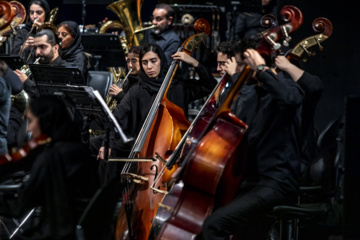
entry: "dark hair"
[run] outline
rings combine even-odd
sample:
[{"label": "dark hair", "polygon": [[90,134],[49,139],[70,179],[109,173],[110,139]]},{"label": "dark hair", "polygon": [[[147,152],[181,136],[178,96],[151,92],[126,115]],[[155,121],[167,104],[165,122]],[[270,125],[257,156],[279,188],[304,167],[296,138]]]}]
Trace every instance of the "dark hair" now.
[{"label": "dark hair", "polygon": [[42,133],[50,137],[55,141],[62,140],[68,140],[75,139],[80,140],[80,131],[78,127],[75,123],[71,118],[68,110],[63,101],[59,98],[53,95],[42,95],[37,98],[32,98],[29,104],[29,108],[34,115],[39,118],[39,123]]},{"label": "dark hair", "polygon": [[[240,53],[241,54],[241,58],[244,59],[243,53],[248,49],[254,49],[256,50],[259,46],[263,38],[261,35],[252,35],[251,37],[245,38],[240,41],[237,41],[235,45],[236,45],[235,48],[236,53]],[[273,63],[271,57],[267,55],[262,55],[262,56],[266,62],[267,66],[271,66]]]},{"label": "dark hair", "polygon": [[155,9],[165,9],[167,12],[166,16],[167,18],[172,17],[174,17],[175,13],[175,11],[170,5],[163,3],[159,3],[161,4],[157,4],[155,7]]},{"label": "dark hair", "polygon": [[128,52],[128,53],[132,53],[139,54],[139,56],[143,48],[142,46],[134,46],[130,48]]},{"label": "dark hair", "polygon": [[233,41],[223,41],[225,42],[220,42],[217,48],[217,51],[227,55],[228,58],[234,57],[235,55],[235,45]]},{"label": "dark hair", "polygon": [[57,29],[61,28],[59,27],[64,27],[67,32],[69,32],[73,39],[74,38],[76,37],[76,32],[73,31],[69,26],[69,25],[63,22],[57,25]]},{"label": "dark hair", "polygon": [[50,13],[50,7],[47,1],[45,0],[33,0],[29,3],[28,8],[29,8],[28,11],[29,13],[31,5],[35,4],[40,6],[40,7],[44,9],[45,13],[45,20],[46,22],[49,17]]},{"label": "dark hair", "polygon": [[164,54],[160,54],[163,52],[161,48],[157,45],[153,44],[147,44],[147,46],[146,44],[142,50],[141,49],[140,56],[140,61],[141,61],[144,55],[149,52],[155,52],[153,53],[157,54],[161,61],[166,61],[166,59],[162,59],[161,56]]},{"label": "dark hair", "polygon": [[50,29],[44,29],[40,31],[41,32],[36,33],[35,38],[44,36],[45,34],[47,37],[47,43],[51,44],[52,46],[56,46],[54,45],[59,44],[59,40],[57,35]]}]

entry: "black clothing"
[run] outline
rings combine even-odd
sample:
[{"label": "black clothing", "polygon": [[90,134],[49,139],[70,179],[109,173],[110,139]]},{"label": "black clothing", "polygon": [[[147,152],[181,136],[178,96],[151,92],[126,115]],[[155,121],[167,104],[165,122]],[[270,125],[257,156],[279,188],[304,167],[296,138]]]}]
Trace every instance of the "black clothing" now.
[{"label": "black clothing", "polygon": [[2,77],[0,77],[0,156],[1,156],[8,152],[7,145],[7,127],[9,119],[10,109],[11,105],[11,101],[10,97],[11,93],[11,87],[8,81],[7,81]]},{"label": "black clothing", "polygon": [[[35,37],[35,28],[32,30],[34,31],[29,34],[30,30],[31,30],[32,24],[31,22],[27,22],[24,27],[17,31],[17,33],[14,39],[13,48],[12,46],[11,53],[13,55],[19,55],[19,52],[22,46],[26,41],[28,36]],[[28,48],[24,50],[23,54],[20,56],[26,64],[32,63],[34,60],[34,52],[32,47],[28,47]],[[31,52],[31,55],[29,59],[28,58],[29,54],[30,55]]]},{"label": "black clothing", "polygon": [[120,103],[123,98],[128,90],[133,86],[138,83],[139,79],[139,76],[129,75],[128,78],[128,80],[123,84],[122,89],[124,89],[115,96],[113,97],[116,99],[117,103]]},{"label": "black clothing", "polygon": [[12,106],[11,105],[9,121],[7,131],[7,140],[8,148],[10,149],[14,147],[21,147],[19,146],[18,145],[18,140],[17,142],[18,133],[24,121],[24,120],[19,110]]},{"label": "black clothing", "polygon": [[176,53],[178,49],[181,45],[181,41],[179,37],[175,31],[170,28],[159,35],[156,34],[151,30],[146,31],[145,36],[145,40],[147,44],[155,44],[159,45],[164,52],[165,55],[167,60],[167,64],[170,65],[172,61],[173,60],[171,56],[175,53]]},{"label": "black clothing", "polygon": [[74,39],[70,46],[64,49],[60,46],[60,48],[59,53],[62,59],[67,62],[69,66],[73,66],[78,67],[83,74],[85,80],[86,78],[87,80],[88,67],[87,69],[88,61],[88,60],[84,52],[84,49],[81,42],[81,34],[77,23],[72,21],[65,21],[61,23],[64,24],[68,25],[71,31],[71,35],[72,35]]},{"label": "black clothing", "polygon": [[24,88],[23,84],[20,79],[14,72],[12,69],[8,68],[7,72],[5,74],[4,79],[9,82],[9,83],[11,87],[11,94],[15,95],[16,94],[20,93]]},{"label": "black clothing", "polygon": [[302,149],[301,175],[301,183],[306,184],[309,180],[309,167],[316,152],[317,144],[317,136],[314,125],[314,117],[315,111],[317,104],[321,97],[323,89],[324,88],[320,78],[305,72],[297,82],[301,87],[304,90],[305,96],[302,106],[301,115],[301,128],[303,140]]},{"label": "black clothing", "polygon": [[301,138],[299,113],[304,94],[301,88],[294,81],[284,77],[282,72],[277,75],[268,70],[258,74],[258,78],[264,85],[255,87],[256,93],[246,101],[241,110],[237,113],[237,117],[248,125],[248,130],[243,140],[247,147],[246,168],[244,172],[244,179],[239,191],[240,195],[229,204],[218,209],[205,220],[203,228],[204,239],[226,239],[229,235],[240,232],[239,236],[243,238],[243,232],[251,228],[252,224],[262,218],[264,213],[275,205],[287,203],[292,200],[295,202],[299,185],[299,178],[301,151]]},{"label": "black clothing", "polygon": [[30,172],[30,178],[24,184],[23,188],[19,190],[17,198],[11,195],[5,195],[0,198],[1,203],[0,208],[1,215],[12,217],[22,217],[33,208],[40,206],[41,210],[38,226],[27,229],[21,234],[16,235],[15,239],[75,239],[75,226],[86,204],[80,200],[90,199],[100,185],[96,177],[97,169],[92,164],[95,160],[89,158],[88,153],[81,143],[72,141],[64,142],[59,142],[49,143],[45,148],[36,158]]}]

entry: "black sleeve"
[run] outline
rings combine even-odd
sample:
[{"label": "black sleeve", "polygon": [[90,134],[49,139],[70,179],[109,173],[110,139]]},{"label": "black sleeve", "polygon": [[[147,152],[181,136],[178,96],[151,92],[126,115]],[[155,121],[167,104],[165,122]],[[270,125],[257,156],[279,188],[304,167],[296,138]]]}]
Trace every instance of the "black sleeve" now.
[{"label": "black sleeve", "polygon": [[24,84],[24,88],[25,92],[29,95],[30,98],[35,98],[40,96],[40,94],[37,88],[35,83],[30,79],[28,78],[29,79],[25,80]]},{"label": "black sleeve", "polygon": [[9,83],[11,86],[12,90],[12,94],[17,94],[21,92],[24,88],[24,86],[19,77],[14,73],[12,69],[9,68],[6,73],[4,77]]},{"label": "black sleeve", "polygon": [[211,93],[217,84],[217,81],[207,69],[203,65],[199,63],[198,67],[195,68],[195,69],[199,76],[199,80],[192,79],[186,81],[187,89],[189,98],[187,99],[188,103],[206,96]]}]

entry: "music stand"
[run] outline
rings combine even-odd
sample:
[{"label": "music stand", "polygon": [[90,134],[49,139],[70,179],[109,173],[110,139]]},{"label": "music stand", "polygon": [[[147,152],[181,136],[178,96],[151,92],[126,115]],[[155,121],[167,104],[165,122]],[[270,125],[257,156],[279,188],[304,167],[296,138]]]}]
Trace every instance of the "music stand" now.
[{"label": "music stand", "polygon": [[74,67],[66,67],[56,66],[58,67],[48,65],[34,64],[29,65],[34,80],[39,91],[41,95],[46,94],[59,95],[63,95],[62,90],[67,88],[70,85],[82,86],[86,86],[87,82],[84,78],[81,72],[78,68]]},{"label": "music stand", "polygon": [[82,115],[85,123],[84,126],[84,132],[89,133],[90,123],[92,121],[96,118],[100,118],[104,122],[105,130],[105,135],[104,139],[105,145],[105,155],[104,160],[108,160],[109,136],[110,128],[114,128],[115,132],[117,132],[120,136],[124,142],[128,142],[132,140],[132,138],[127,138],[123,131],[108,107],[102,97],[98,91],[94,91],[92,87],[84,86],[68,86],[67,88],[63,89],[63,91],[67,98],[71,100],[75,107]]},{"label": "music stand", "polygon": [[106,70],[110,67],[125,67],[126,63],[125,55],[118,35],[114,34],[82,34],[81,36],[82,40],[82,44],[84,48],[84,51],[93,54],[95,60],[94,67],[95,70]]},{"label": "music stand", "polygon": [[7,63],[8,67],[14,70],[16,69],[20,69],[24,64],[23,60],[21,59],[19,55],[1,55],[0,58],[0,60],[2,60]]}]

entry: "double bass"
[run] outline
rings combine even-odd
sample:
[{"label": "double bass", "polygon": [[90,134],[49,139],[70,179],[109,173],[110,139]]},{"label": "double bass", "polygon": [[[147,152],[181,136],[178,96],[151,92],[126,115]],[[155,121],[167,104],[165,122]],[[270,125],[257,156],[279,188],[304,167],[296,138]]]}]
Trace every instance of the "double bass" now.
[{"label": "double bass", "polygon": [[[183,158],[182,170],[177,178],[177,182],[163,200],[157,214],[156,220],[164,219],[163,223],[159,221],[153,224],[152,239],[194,239],[201,231],[203,222],[215,209],[228,203],[233,199],[241,183],[245,164],[245,158],[242,139],[247,130],[247,125],[235,116],[230,110],[231,104],[244,82],[252,77],[253,71],[247,65],[238,78],[224,95],[220,97],[213,117],[207,121],[201,121],[201,123],[207,122],[207,126],[194,126],[194,132],[198,127],[202,130],[197,139],[189,139],[193,145]],[[302,23],[302,12],[295,7],[286,5],[281,11],[283,16],[289,23],[271,29],[266,33],[257,50],[262,54],[271,55],[280,50],[277,41],[284,38],[291,32],[297,29]]]},{"label": "double bass", "polygon": [[[162,193],[168,189],[168,177],[171,173],[165,174],[163,179],[155,187],[153,184],[154,179],[157,178],[158,170],[162,168],[164,162],[155,159],[155,155],[165,159],[172,153],[190,124],[182,109],[167,99],[167,94],[173,78],[178,67],[178,60],[174,60],[171,65],[167,73],[143,125],[130,153],[128,160],[123,169],[121,175],[124,181],[125,190],[123,194],[123,203],[118,218],[116,229],[116,239],[148,239],[152,220],[157,211],[158,205],[163,196]],[[210,31],[210,24],[204,19],[198,19],[194,25],[195,30],[199,32],[185,41],[178,51],[183,51],[190,55],[196,45],[203,41],[208,35]],[[132,165],[131,160],[138,162],[135,174],[131,172]],[[152,190],[149,186],[153,186]]]}]

